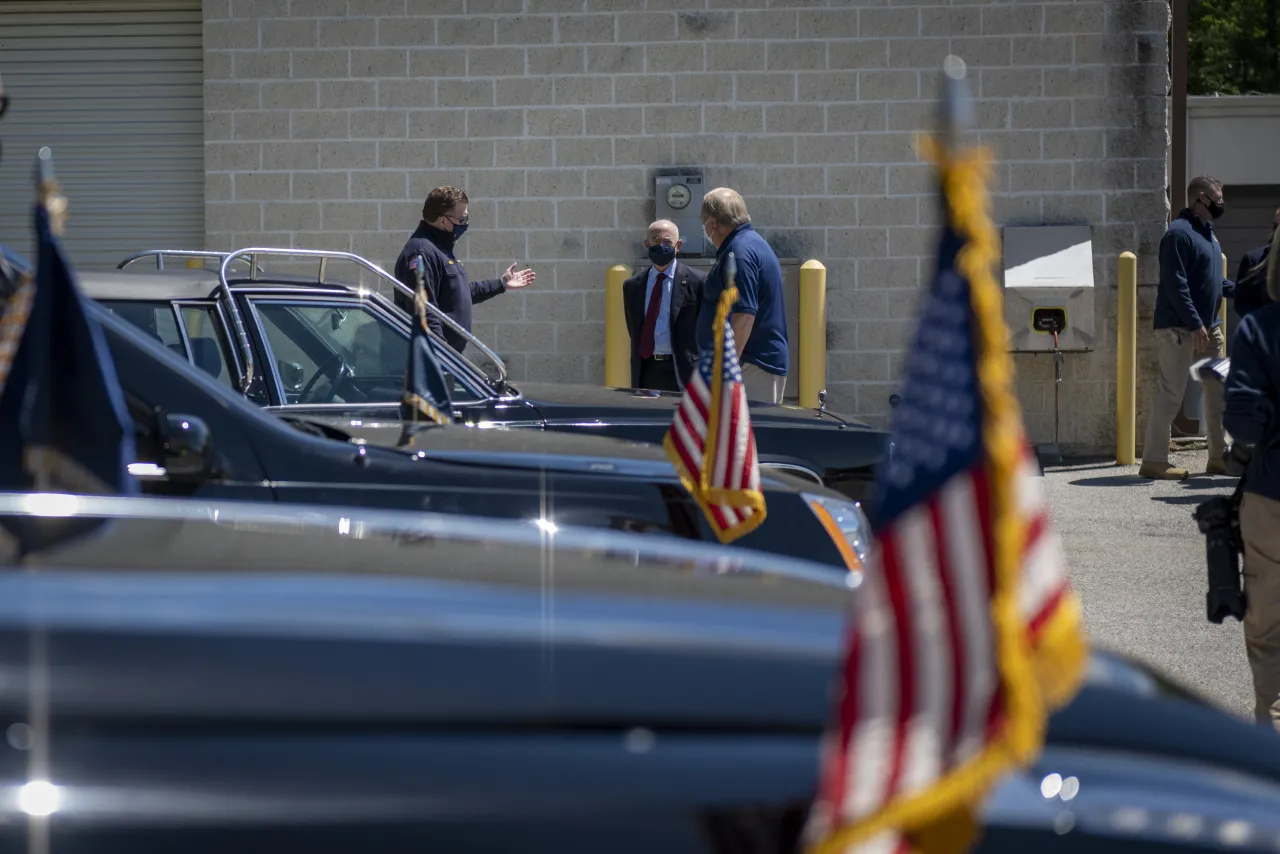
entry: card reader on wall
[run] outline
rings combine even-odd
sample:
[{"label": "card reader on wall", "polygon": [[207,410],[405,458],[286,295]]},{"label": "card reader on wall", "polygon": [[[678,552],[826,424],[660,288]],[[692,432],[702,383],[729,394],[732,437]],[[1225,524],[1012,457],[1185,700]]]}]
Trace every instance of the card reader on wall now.
[{"label": "card reader on wall", "polygon": [[1005,227],[1002,234],[1006,320],[1009,328],[1011,348],[1014,352],[1088,351],[1094,349],[1094,262],[1090,226],[1054,226]]},{"label": "card reader on wall", "polygon": [[1067,327],[1065,307],[1037,307],[1032,310],[1032,327],[1038,332],[1049,334],[1064,332]]}]

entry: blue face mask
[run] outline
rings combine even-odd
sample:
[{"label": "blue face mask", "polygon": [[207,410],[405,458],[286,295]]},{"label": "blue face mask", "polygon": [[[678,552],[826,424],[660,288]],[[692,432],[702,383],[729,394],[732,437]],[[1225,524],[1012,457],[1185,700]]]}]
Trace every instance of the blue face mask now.
[{"label": "blue face mask", "polygon": [[455,241],[461,238],[466,232],[470,224],[465,223],[463,224],[457,224],[453,225],[453,236]]},{"label": "blue face mask", "polygon": [[660,243],[649,247],[648,252],[648,256],[652,263],[656,265],[665,267],[675,258],[676,252],[675,247]]}]

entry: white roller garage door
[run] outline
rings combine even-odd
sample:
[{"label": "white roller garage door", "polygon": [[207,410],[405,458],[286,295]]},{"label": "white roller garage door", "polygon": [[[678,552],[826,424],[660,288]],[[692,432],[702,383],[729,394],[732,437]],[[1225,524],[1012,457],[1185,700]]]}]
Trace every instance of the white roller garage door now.
[{"label": "white roller garage door", "polygon": [[49,145],[70,208],[65,242],[76,266],[88,269],[110,268],[129,252],[158,247],[200,248],[204,242],[204,201],[202,16],[200,0],[0,0],[0,76],[12,105],[0,125],[3,159],[0,163],[0,240],[31,258],[31,206],[34,199],[33,166],[38,147]]}]

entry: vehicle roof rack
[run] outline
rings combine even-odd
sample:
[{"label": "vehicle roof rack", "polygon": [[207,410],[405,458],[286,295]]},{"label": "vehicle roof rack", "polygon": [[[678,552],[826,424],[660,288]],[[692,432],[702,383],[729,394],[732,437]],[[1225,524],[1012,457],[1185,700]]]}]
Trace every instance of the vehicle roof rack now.
[{"label": "vehicle roof rack", "polygon": [[[319,261],[316,283],[323,286],[329,261],[341,261],[351,263],[363,268],[389,283],[397,290],[412,298],[416,296],[413,290],[377,265],[362,256],[343,251],[260,247],[248,247],[225,253],[181,253],[177,251],[160,250],[172,254],[184,254],[196,257],[222,257],[219,273],[219,289],[225,298],[245,367],[242,390],[247,391],[253,378],[252,350],[241,314],[232,295],[228,271],[233,262],[248,258],[250,280],[257,280],[262,269],[258,262],[262,256],[286,258],[310,258]],[[508,375],[505,363],[496,353],[434,304],[428,303],[426,307],[445,325],[451,328],[493,361],[499,373],[498,382],[505,383]],[[369,294],[385,307],[395,311],[403,311],[376,291]],[[139,257],[154,253],[142,253]]]},{"label": "vehicle roof rack", "polygon": [[[204,250],[153,249],[136,253],[125,258],[116,267],[120,271],[142,259],[155,257],[156,269],[165,270],[165,258],[214,259],[220,262],[230,253]],[[256,271],[261,274],[263,271],[260,266]]]}]

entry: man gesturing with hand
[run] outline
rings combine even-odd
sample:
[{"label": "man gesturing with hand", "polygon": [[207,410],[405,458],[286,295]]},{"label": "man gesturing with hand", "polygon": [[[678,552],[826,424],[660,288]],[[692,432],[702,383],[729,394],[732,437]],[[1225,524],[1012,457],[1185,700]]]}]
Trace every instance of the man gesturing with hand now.
[{"label": "man gesturing with hand", "polygon": [[[523,288],[533,283],[535,275],[531,268],[517,271],[515,262],[498,278],[474,282],[470,281],[464,265],[456,258],[455,245],[469,227],[468,197],[461,188],[443,186],[432,190],[425,200],[421,223],[407,241],[395,264],[394,276],[412,290],[417,287],[412,265],[415,257],[421,258],[428,301],[442,310],[464,329],[470,332],[472,320],[472,307],[508,290]],[[428,312],[428,328],[460,352],[466,347],[466,338],[450,327],[446,327],[435,315]],[[395,303],[411,315],[414,311],[413,297],[397,290]]]}]

